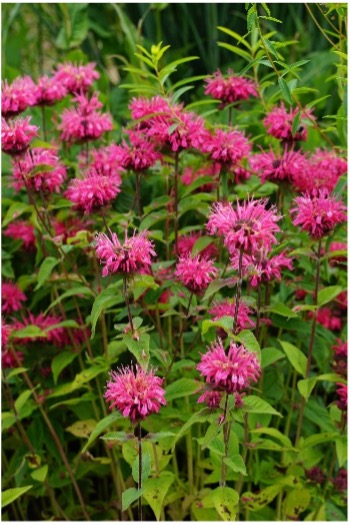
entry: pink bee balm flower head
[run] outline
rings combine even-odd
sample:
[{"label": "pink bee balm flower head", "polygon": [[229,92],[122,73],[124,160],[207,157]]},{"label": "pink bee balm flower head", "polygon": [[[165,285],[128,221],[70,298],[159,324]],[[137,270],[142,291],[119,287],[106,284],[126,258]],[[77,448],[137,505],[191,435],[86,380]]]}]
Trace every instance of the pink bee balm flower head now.
[{"label": "pink bee balm flower head", "polygon": [[339,492],[343,492],[347,490],[348,480],[348,474],[346,469],[342,468],[338,472],[337,476],[331,480],[335,487]]},{"label": "pink bee balm flower head", "polygon": [[[179,237],[178,242],[178,252],[179,256],[184,256],[191,253],[193,248],[195,244],[202,236],[200,232],[195,232],[188,235],[183,235]],[[215,244],[211,243],[199,252],[201,256],[207,258],[216,257],[218,254],[218,250]]]},{"label": "pink bee balm flower head", "polygon": [[201,362],[197,365],[197,369],[205,378],[207,383],[211,384],[215,389],[224,391],[230,394],[244,390],[257,381],[260,375],[261,371],[259,362],[255,353],[250,352],[242,345],[238,345],[231,341],[228,354],[226,356],[222,341],[219,340],[211,345],[206,353],[201,356]]},{"label": "pink bee balm flower head", "polygon": [[212,409],[219,408],[223,396],[223,392],[219,392],[214,390],[207,390],[198,398],[197,402],[200,403],[206,403],[207,407]]},{"label": "pink bee balm flower head", "polygon": [[[153,125],[155,121],[162,121],[162,119],[171,115],[169,102],[165,99],[159,96],[155,96],[150,99],[142,98],[144,97],[133,98],[129,106],[131,113],[132,119],[137,120],[143,119],[138,124],[138,130],[144,130],[149,129]],[[181,105],[174,105],[173,108],[176,111],[181,111],[182,107]]]},{"label": "pink bee balm flower head", "polygon": [[73,203],[74,203],[76,209],[83,210],[85,214],[90,214],[95,211],[98,210],[116,198],[120,191],[121,180],[119,176],[115,177],[107,177],[98,173],[95,169],[91,168],[85,176],[81,179],[72,179],[69,184],[68,188],[65,193],[65,197]]},{"label": "pink bee balm flower head", "polygon": [[300,192],[307,192],[311,193],[314,189],[322,188],[326,188],[329,192],[333,191],[341,175],[347,172],[347,164],[346,160],[337,156],[333,151],[325,151],[317,149],[308,161],[307,170],[301,171],[296,170],[293,177],[293,186]]},{"label": "pink bee balm flower head", "polygon": [[[286,252],[273,256],[269,257],[268,250],[263,249],[250,255],[244,255],[242,259],[242,269],[243,275],[249,278],[251,286],[256,287],[261,283],[265,283],[274,280],[281,281],[281,272],[283,268],[287,268],[293,271],[292,259],[287,257],[286,256]],[[239,266],[239,254],[235,253],[231,260],[231,264],[233,268],[238,270]]]},{"label": "pink bee balm flower head", "polygon": [[3,152],[13,156],[21,154],[26,151],[33,137],[38,136],[38,130],[39,128],[30,124],[30,116],[25,118],[20,118],[8,122],[4,119],[2,119],[1,139]]},{"label": "pink bee balm flower head", "polygon": [[36,239],[35,236],[35,230],[33,225],[28,221],[17,221],[8,225],[5,231],[4,230],[4,235],[13,239],[19,239],[23,241],[23,247],[27,249],[35,248]]},{"label": "pink bee balm flower head", "polygon": [[[286,142],[299,141],[305,141],[307,137],[307,133],[306,126],[301,121],[300,126],[294,136],[292,134],[293,119],[300,110],[298,108],[292,109],[291,107],[288,113],[283,103],[282,102],[280,107],[276,106],[273,109],[266,117],[263,122],[269,134],[278,139]],[[315,119],[311,110],[305,109],[302,115],[302,119],[306,118]]]},{"label": "pink bee balm flower head", "polygon": [[223,166],[234,166],[250,153],[251,149],[251,146],[248,140],[243,133],[237,130],[231,130],[227,131],[217,128],[215,130],[213,135],[209,133],[206,134],[206,140],[203,141],[202,151],[209,154],[211,159],[216,162],[221,164]]},{"label": "pink bee balm flower head", "polygon": [[332,348],[334,353],[333,358],[334,356],[333,370],[341,376],[346,378],[347,374],[347,361],[348,353],[347,342],[343,342],[341,339],[337,339],[335,344]]},{"label": "pink bee balm flower head", "polygon": [[74,94],[78,92],[86,92],[93,82],[101,76],[95,69],[95,63],[89,63],[85,65],[75,65],[71,63],[58,64],[54,77],[56,82],[63,85],[69,93]]},{"label": "pink bee balm flower head", "polygon": [[176,267],[175,275],[182,284],[190,291],[196,294],[200,294],[207,288],[210,283],[218,274],[218,269],[214,266],[213,261],[199,255],[193,257],[189,254],[180,257]]},{"label": "pink bee balm flower head", "polygon": [[[331,308],[327,307],[322,308],[318,309],[316,317],[317,322],[326,328],[332,331],[340,331],[342,328],[342,319],[338,316],[336,314]],[[311,318],[313,317],[313,313],[309,311],[308,317]]]},{"label": "pink bee balm flower head", "polygon": [[1,113],[3,117],[7,119],[11,117],[15,116],[24,111],[29,107],[36,104],[36,92],[35,94],[36,87],[32,79],[28,76],[18,77],[9,85],[6,79],[2,82],[1,105]]},{"label": "pink bee balm flower head", "polygon": [[[47,193],[61,193],[61,187],[67,176],[66,168],[60,162],[57,150],[39,147],[28,150],[22,158],[14,160],[13,179],[12,185],[17,191],[25,185],[34,191],[43,191]],[[23,178],[26,182],[24,183]]]},{"label": "pink bee balm flower head", "polygon": [[336,404],[341,411],[347,411],[347,385],[342,383],[336,383],[339,388],[336,391],[339,397],[339,399],[336,403]]},{"label": "pink bee balm flower head", "polygon": [[70,143],[78,142],[83,143],[90,140],[95,140],[101,137],[102,133],[112,130],[112,118],[110,114],[98,112],[102,105],[95,92],[90,99],[85,94],[77,94],[73,100],[77,103],[77,107],[70,109],[65,109],[62,114],[62,120],[59,128],[62,132],[60,138],[64,141]]},{"label": "pink bee balm flower head", "polygon": [[[90,164],[90,167],[95,169],[100,174],[108,177],[112,177],[116,180],[119,178],[122,183],[121,175],[124,171],[119,159],[120,151],[119,146],[112,144],[112,145],[95,149],[90,152],[91,154],[92,160]],[[83,164],[79,167],[84,168]]]},{"label": "pink bee balm flower head", "polygon": [[96,238],[96,251],[97,255],[104,267],[102,273],[103,277],[109,274],[118,273],[126,274],[143,273],[148,271],[151,264],[151,257],[156,255],[154,249],[153,243],[147,239],[147,232],[143,231],[138,234],[134,232],[132,237],[128,238],[126,230],[125,235],[125,240],[123,245],[119,240],[116,234],[111,232],[111,239],[105,233],[99,233]]},{"label": "pink bee balm flower head", "polygon": [[228,249],[230,254],[234,255],[237,250],[250,254],[262,248],[270,249],[272,244],[278,243],[274,235],[281,230],[276,223],[281,219],[274,206],[267,210],[266,207],[268,203],[267,199],[258,200],[248,199],[241,204],[238,200],[235,208],[229,203],[215,203],[212,208],[207,225],[207,229],[211,235],[215,234],[224,235],[224,244]]},{"label": "pink bee balm flower head", "polygon": [[155,150],[155,146],[144,135],[139,132],[129,130],[128,133],[130,145],[124,140],[122,144],[119,148],[119,159],[122,167],[130,170],[139,172],[147,170],[155,164],[157,160],[161,160],[162,155]]},{"label": "pink bee balm flower head", "polygon": [[109,405],[111,410],[115,408],[125,417],[129,417],[133,424],[145,419],[149,415],[153,413],[158,413],[162,405],[166,405],[165,392],[162,387],[163,379],[156,376],[153,370],[147,372],[137,365],[134,370],[133,367],[120,368],[117,372],[111,371],[110,376],[104,396]]},{"label": "pink bee balm flower head", "polygon": [[7,283],[3,282],[1,288],[2,312],[8,314],[20,310],[22,307],[22,302],[28,300],[26,296],[15,283]]},{"label": "pink bee balm flower head", "polygon": [[50,106],[63,99],[67,94],[67,90],[63,83],[59,81],[54,77],[43,76],[38,79],[38,82],[36,88],[36,105],[46,106]]},{"label": "pink bee balm flower head", "polygon": [[313,191],[313,193],[304,195],[295,199],[296,207],[291,210],[291,213],[296,214],[293,223],[296,226],[301,226],[302,230],[307,232],[313,239],[319,239],[331,233],[334,229],[336,225],[346,221],[346,208],[343,203],[334,197],[324,188]]},{"label": "pink bee balm flower head", "polygon": [[257,172],[262,182],[270,181],[278,183],[283,181],[292,182],[296,179],[297,176],[306,178],[309,166],[308,160],[306,159],[305,155],[299,152],[285,150],[282,155],[275,155],[273,151],[265,152],[250,157],[249,162],[253,171]]},{"label": "pink bee balm flower head", "polygon": [[257,97],[258,95],[257,90],[253,81],[239,76],[234,75],[232,70],[228,68],[228,75],[224,76],[222,74],[219,70],[217,71],[211,76],[205,79],[206,86],[205,91],[205,95],[211,95],[214,99],[221,100],[221,104],[220,107],[222,108],[229,104],[239,101],[248,99],[250,96]]},{"label": "pink bee balm flower head", "polygon": [[[235,302],[228,300],[221,302],[216,302],[208,312],[213,316],[213,320],[216,321],[220,319],[225,316],[229,316],[234,318],[235,310]],[[237,321],[237,332],[240,332],[241,330],[253,328],[255,324],[249,316],[254,314],[250,309],[244,302],[240,301],[239,305]]]},{"label": "pink bee balm flower head", "polygon": [[39,342],[57,345],[60,347],[65,345],[70,342],[65,327],[54,327],[63,321],[63,320],[60,316],[48,315],[41,313],[37,315],[28,312],[28,316],[21,321],[15,320],[12,326],[14,330],[20,330],[30,325],[33,325],[46,332],[47,337],[43,337],[39,336],[37,337],[14,339],[18,344],[25,344],[33,342]]}]

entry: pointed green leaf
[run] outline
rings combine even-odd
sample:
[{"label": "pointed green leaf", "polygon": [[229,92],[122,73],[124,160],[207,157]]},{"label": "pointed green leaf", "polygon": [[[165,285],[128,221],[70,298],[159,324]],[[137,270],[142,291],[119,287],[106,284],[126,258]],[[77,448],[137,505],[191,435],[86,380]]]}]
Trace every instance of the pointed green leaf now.
[{"label": "pointed green leaf", "polygon": [[213,491],[212,495],[212,499],[216,509],[218,513],[224,521],[235,521],[238,508],[239,499],[239,495],[234,489],[227,487],[218,487]]},{"label": "pointed green leaf", "polygon": [[55,356],[51,364],[51,368],[53,375],[54,382],[56,385],[59,375],[63,369],[71,363],[77,356],[77,354],[76,354],[71,351],[64,351]]},{"label": "pointed green leaf", "polygon": [[141,497],[142,493],[142,491],[135,488],[127,488],[122,494],[122,511],[126,511],[130,506],[133,503]]},{"label": "pointed green leaf", "polygon": [[167,471],[162,471],[159,476],[151,479],[147,479],[144,483],[143,490],[143,496],[152,509],[158,522],[160,520],[161,512],[163,505],[163,503],[168,491],[174,480],[174,473]]},{"label": "pointed green leaf", "polygon": [[307,363],[307,359],[304,353],[295,346],[290,343],[285,341],[279,340],[280,343],[291,364],[297,372],[303,376],[305,376]]},{"label": "pointed green leaf", "polygon": [[267,414],[272,414],[281,417],[283,416],[277,411],[266,401],[256,396],[251,395],[243,398],[244,403],[243,410],[250,413]]},{"label": "pointed green leaf", "polygon": [[288,86],[285,80],[281,77],[278,78],[278,83],[282,94],[284,98],[289,104],[289,105],[293,105],[293,100]]},{"label": "pointed green leaf", "polygon": [[2,508],[8,505],[17,499],[33,487],[33,485],[29,485],[31,486],[26,486],[22,487],[9,489],[2,492]]}]

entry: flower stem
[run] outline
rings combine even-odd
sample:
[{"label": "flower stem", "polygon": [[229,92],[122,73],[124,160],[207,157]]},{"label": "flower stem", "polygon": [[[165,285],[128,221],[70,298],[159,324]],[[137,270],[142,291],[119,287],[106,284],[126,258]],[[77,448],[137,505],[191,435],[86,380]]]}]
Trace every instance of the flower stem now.
[{"label": "flower stem", "polygon": [[126,275],[123,275],[123,293],[127,309],[129,322],[132,332],[134,332],[133,320],[132,317],[130,307],[129,299],[128,294],[127,279]]},{"label": "flower stem", "polygon": [[141,174],[140,172],[136,172],[135,174],[136,180],[136,195],[137,207],[139,218],[140,219],[142,218],[142,214],[141,195]]},{"label": "flower stem", "polygon": [[219,485],[224,488],[226,484],[226,477],[227,467],[225,461],[228,455],[228,446],[230,431],[230,424],[227,420],[228,406],[229,393],[226,393],[224,410],[223,421],[223,436],[225,449],[224,454],[222,458],[221,469],[221,473]]},{"label": "flower stem", "polygon": [[178,150],[175,154],[174,177],[174,215],[175,213],[174,220],[174,224],[175,244],[175,252],[177,256],[178,254],[178,187],[179,165],[179,155]]},{"label": "flower stem", "polygon": [[[142,424],[138,423],[137,432],[138,430],[138,452],[139,462],[138,483],[138,490],[140,490],[141,492],[142,486],[142,446],[141,429],[141,425]],[[140,496],[138,500],[138,517],[139,521],[142,521],[142,497]]]},{"label": "flower stem", "polygon": [[233,324],[233,332],[235,333],[237,328],[237,324],[239,308],[240,299],[241,295],[242,279],[242,268],[243,254],[243,250],[240,250],[238,269],[238,274],[239,272],[238,279],[236,292],[235,301],[235,310]]}]

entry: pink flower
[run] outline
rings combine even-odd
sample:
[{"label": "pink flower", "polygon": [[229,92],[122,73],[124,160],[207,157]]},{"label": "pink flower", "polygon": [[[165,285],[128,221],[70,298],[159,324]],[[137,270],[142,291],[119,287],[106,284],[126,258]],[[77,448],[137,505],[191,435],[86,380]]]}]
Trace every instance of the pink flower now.
[{"label": "pink flower", "polygon": [[277,155],[272,151],[257,154],[249,158],[249,162],[251,167],[258,175],[263,183],[267,181],[279,182],[283,181],[292,182],[299,176],[302,178],[306,178],[309,168],[309,164],[304,154],[298,152],[285,150],[282,155]]},{"label": "pink flower", "polygon": [[[119,146],[113,144],[109,145],[111,146],[101,147],[97,149],[92,149],[90,153],[92,157],[92,160],[89,166],[95,169],[99,174],[110,177],[111,176],[116,180],[119,178],[121,181],[121,175],[124,171],[123,167],[121,166],[119,157],[120,151]],[[82,168],[85,166],[81,163],[80,166]]]},{"label": "pink flower", "polygon": [[75,65],[71,63],[65,63],[57,65],[57,70],[55,73],[54,78],[57,83],[61,83],[69,93],[74,94],[80,92],[86,92],[93,82],[100,77],[99,73],[95,69],[95,63],[89,63],[85,65]]},{"label": "pink flower", "polygon": [[341,339],[337,339],[336,344],[332,347],[334,354],[333,358],[334,356],[333,370],[341,376],[346,378],[347,374],[347,363],[348,351],[347,342],[343,342]]},{"label": "pink flower", "polygon": [[97,255],[104,267],[102,273],[103,277],[109,274],[118,273],[128,274],[142,273],[148,270],[151,265],[151,257],[156,255],[154,249],[153,243],[147,239],[147,232],[143,231],[138,234],[133,233],[132,237],[128,238],[126,230],[124,244],[121,244],[116,234],[111,232],[111,239],[105,233],[99,233],[96,238],[96,251]]},{"label": "pink flower", "polygon": [[219,107],[223,108],[227,105],[238,101],[247,99],[251,96],[257,97],[258,95],[254,82],[246,78],[234,75],[232,70],[228,68],[228,75],[224,76],[222,74],[219,70],[217,71],[211,76],[205,79],[206,84],[205,95],[210,95],[215,99],[221,100],[222,103]]},{"label": "pink flower", "polygon": [[90,99],[85,94],[77,94],[72,101],[77,102],[77,107],[72,109],[65,109],[62,114],[62,120],[59,128],[62,132],[60,138],[64,141],[71,143],[80,142],[80,143],[100,138],[103,133],[112,130],[112,118],[110,114],[98,112],[102,105],[95,92]]},{"label": "pink flower", "polygon": [[54,344],[58,346],[63,346],[69,342],[65,327],[54,327],[63,321],[62,317],[51,315],[45,315],[41,313],[37,315],[28,312],[28,316],[21,321],[15,320],[12,326],[14,330],[20,330],[30,325],[33,325],[46,332],[47,337],[32,337],[16,339],[14,335],[14,341],[20,344],[26,344],[35,341],[45,343]]},{"label": "pink flower", "polygon": [[[209,313],[213,316],[213,320],[216,321],[220,319],[225,316],[229,316],[234,318],[235,310],[235,302],[228,300],[223,301],[215,303],[209,311]],[[253,315],[253,313],[250,309],[244,302],[240,301],[239,305],[237,323],[237,331],[240,332],[241,330],[253,328],[256,324],[250,319],[249,315]]]},{"label": "pink flower", "polygon": [[294,141],[305,141],[307,136],[307,132],[305,124],[303,123],[303,119],[314,119],[314,117],[311,110],[305,109],[302,115],[302,120],[298,129],[294,136],[292,134],[292,127],[294,118],[300,110],[298,108],[292,109],[291,107],[288,113],[283,103],[282,102],[280,107],[275,106],[271,112],[266,117],[263,122],[263,123],[266,128],[268,133],[278,139],[289,142]]},{"label": "pink flower", "polygon": [[29,146],[30,142],[34,136],[38,136],[38,127],[30,125],[30,116],[25,118],[19,118],[16,120],[12,120],[8,122],[4,119],[2,119],[1,139],[2,145],[2,151],[10,155],[17,155],[23,153]]},{"label": "pink flower", "polygon": [[67,90],[64,84],[55,77],[42,76],[38,79],[38,83],[36,89],[36,105],[41,105],[43,106],[48,105],[52,105],[61,100],[66,96]]},{"label": "pink flower", "polygon": [[199,255],[192,257],[190,253],[180,257],[176,266],[176,270],[175,274],[178,279],[187,289],[196,294],[200,294],[207,288],[209,284],[218,274],[218,269],[214,266],[213,261]]},{"label": "pink flower", "polygon": [[306,172],[300,171],[302,172],[296,171],[294,175],[293,182],[296,189],[301,192],[311,192],[315,189],[324,187],[331,193],[334,189],[340,176],[347,172],[347,164],[346,160],[337,156],[333,151],[325,151],[317,149],[314,155],[309,159],[307,168],[308,172],[308,176],[306,176]]},{"label": "pink flower", "polygon": [[36,104],[36,96],[35,89],[36,87],[32,79],[28,76],[18,77],[9,85],[6,79],[2,82],[1,105],[1,113],[3,117],[7,119],[11,117],[15,116],[24,111],[29,107]]},{"label": "pink flower", "polygon": [[261,369],[256,354],[250,352],[242,345],[238,345],[231,341],[228,354],[226,356],[222,341],[219,340],[211,345],[206,353],[201,356],[201,362],[197,365],[197,369],[205,378],[207,383],[213,385],[215,389],[222,390],[230,394],[246,389],[259,379]]},{"label": "pink flower", "polygon": [[23,353],[19,351],[16,352],[17,360],[13,350],[9,346],[9,338],[11,334],[12,328],[10,325],[6,325],[2,318],[1,323],[1,363],[2,369],[11,368],[15,368],[22,364],[23,360]]},{"label": "pink flower", "polygon": [[336,383],[339,388],[336,391],[339,397],[339,399],[336,403],[336,404],[341,411],[347,411],[347,385],[342,383]]},{"label": "pink flower", "polygon": [[[137,98],[133,98],[129,106],[131,113],[132,119],[137,120],[143,119],[138,124],[138,129],[141,130],[149,129],[152,124],[161,117],[167,117],[170,113],[170,105],[167,100],[159,96],[155,96],[150,99],[142,98],[144,97]],[[181,111],[182,107],[181,105],[174,105],[173,107],[175,111]]]},{"label": "pink flower", "polygon": [[131,367],[120,368],[117,372],[111,371],[110,376],[104,396],[109,405],[111,410],[115,407],[125,417],[129,417],[133,424],[138,422],[153,413],[158,413],[162,405],[166,405],[165,392],[162,387],[163,379],[156,376],[153,370],[147,372],[137,365],[135,370]]},{"label": "pink flower", "polygon": [[115,177],[107,177],[98,173],[95,169],[91,168],[85,176],[81,179],[72,179],[69,184],[68,188],[65,193],[65,197],[69,200],[74,203],[76,208],[83,210],[85,214],[89,214],[107,205],[110,201],[114,200],[121,190],[120,189],[121,180],[119,176]]},{"label": "pink flower", "polygon": [[346,491],[347,489],[348,474],[346,469],[342,468],[341,468],[338,473],[336,477],[332,480],[332,482],[337,490],[340,492]]},{"label": "pink flower", "polygon": [[205,392],[198,398],[197,402],[200,403],[206,403],[207,406],[212,409],[217,408],[219,408],[223,395],[223,392],[218,392],[214,390],[205,390]]},{"label": "pink flower", "polygon": [[197,181],[201,177],[211,177],[213,180],[213,182],[208,182],[199,187],[199,190],[206,193],[211,192],[216,186],[221,169],[221,164],[212,162],[209,164],[202,165],[198,168],[190,167],[185,167],[183,171],[183,175],[181,176],[181,180],[184,185],[188,186],[192,184]]},{"label": "pink flower", "polygon": [[[317,322],[326,328],[332,331],[340,331],[342,327],[342,320],[340,317],[336,316],[332,309],[324,307],[317,310]],[[310,319],[313,315],[313,312],[309,312],[308,316]]]},{"label": "pink flower", "polygon": [[[193,248],[195,244],[202,236],[200,232],[195,232],[188,235],[183,235],[179,237],[178,242],[178,252],[179,256],[184,256],[191,253]],[[212,243],[211,243],[198,252],[202,255],[200,256],[207,258],[216,257],[218,253],[217,247]]]},{"label": "pink flower", "polygon": [[[278,255],[269,257],[268,250],[263,249],[250,255],[244,255],[242,261],[242,271],[244,276],[249,278],[251,286],[256,287],[260,284],[274,280],[280,281],[282,268],[287,268],[293,271],[292,259],[285,256],[286,252],[284,251]],[[234,269],[238,270],[239,266],[239,255],[237,252],[231,259],[231,264]]]},{"label": "pink flower", "polygon": [[306,478],[314,483],[320,484],[324,483],[325,479],[325,476],[323,472],[318,466],[315,466],[310,469],[305,471]]},{"label": "pink flower", "polygon": [[65,244],[69,237],[75,237],[80,231],[87,230],[91,224],[90,222],[82,222],[80,218],[71,216],[68,216],[67,220],[61,221],[55,219],[51,222],[55,233],[55,239],[59,240]]},{"label": "pink flower", "polygon": [[8,282],[8,283],[3,282],[1,288],[2,312],[8,314],[20,310],[22,307],[22,302],[26,301],[27,299],[26,295],[24,294],[16,284]]},{"label": "pink flower", "polygon": [[43,191],[49,193],[55,192],[60,194],[62,185],[66,178],[67,174],[65,166],[61,164],[56,149],[51,149],[38,147],[28,150],[24,156],[19,159],[15,159],[14,164],[12,185],[17,191],[25,185],[22,179],[25,179],[28,187],[35,191]]},{"label": "pink flower", "polygon": [[337,224],[344,222],[346,219],[346,208],[342,202],[331,196],[325,188],[314,191],[313,194],[306,194],[295,199],[296,207],[290,210],[295,214],[295,218],[292,223],[296,226],[300,225],[302,230],[307,232],[313,239],[319,239],[331,233]]},{"label": "pink flower", "polygon": [[23,247],[27,249],[34,248],[36,243],[35,232],[34,226],[28,221],[17,221],[8,225],[8,226],[4,232],[5,236],[15,239],[19,239],[23,241]]},{"label": "pink flower", "polygon": [[213,161],[220,163],[223,166],[234,166],[250,153],[251,149],[251,146],[248,140],[243,133],[237,130],[226,131],[218,128],[214,130],[214,134],[207,133],[201,149],[204,153],[208,153]]},{"label": "pink flower", "polygon": [[207,229],[211,235],[217,234],[224,235],[224,243],[228,249],[230,254],[234,255],[237,250],[250,254],[262,248],[269,250],[272,244],[278,243],[273,233],[279,232],[280,228],[276,224],[280,218],[274,206],[267,210],[268,200],[259,200],[249,199],[240,204],[238,200],[235,209],[233,207],[231,203],[215,203],[212,208],[207,225]]},{"label": "pink flower", "polygon": [[132,170],[138,172],[147,170],[155,164],[157,160],[161,160],[162,155],[155,150],[155,147],[142,133],[131,130],[127,132],[129,137],[130,145],[124,140],[121,146],[119,146],[118,153],[119,160],[122,167],[128,170]]}]

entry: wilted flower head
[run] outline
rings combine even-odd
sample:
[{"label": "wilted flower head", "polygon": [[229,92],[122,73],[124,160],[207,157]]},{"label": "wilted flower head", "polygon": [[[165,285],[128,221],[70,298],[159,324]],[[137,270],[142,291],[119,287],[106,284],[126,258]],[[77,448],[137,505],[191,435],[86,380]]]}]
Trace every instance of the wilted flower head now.
[{"label": "wilted flower head", "polygon": [[[268,133],[276,138],[287,142],[298,141],[305,141],[307,136],[307,132],[305,124],[301,121],[298,129],[294,135],[292,134],[293,120],[300,110],[297,108],[290,108],[289,113],[282,102],[280,107],[276,106],[273,109],[266,117],[263,122],[263,123],[266,128]],[[302,119],[306,118],[313,119],[315,118],[310,110],[306,108],[302,114]]]},{"label": "wilted flower head", "polygon": [[118,273],[128,274],[142,273],[148,270],[151,264],[151,257],[156,255],[154,248],[153,243],[147,239],[147,232],[143,231],[138,234],[134,232],[132,237],[128,238],[126,230],[124,243],[122,244],[115,233],[110,232],[111,238],[103,233],[99,233],[96,238],[96,253],[101,262],[104,266],[102,273],[103,277],[109,274]]},{"label": "wilted flower head", "polygon": [[214,266],[213,261],[201,256],[199,254],[193,257],[189,253],[180,257],[176,266],[176,270],[175,274],[178,279],[187,289],[196,294],[200,294],[207,288],[209,284],[218,274],[218,269]]},{"label": "wilted flower head", "polygon": [[22,321],[15,320],[12,326],[14,330],[20,330],[25,328],[30,325],[33,325],[46,332],[46,337],[42,336],[30,337],[26,338],[14,339],[18,344],[26,344],[32,342],[39,342],[53,344],[60,346],[64,346],[68,341],[67,333],[65,327],[55,327],[64,320],[60,316],[50,315],[45,315],[41,313],[37,315],[28,312],[27,317],[23,318]]},{"label": "wilted flower head", "polygon": [[332,482],[337,490],[340,492],[346,491],[347,489],[347,478],[348,478],[347,474],[347,470],[343,468],[341,468],[338,473],[336,477],[332,480]]},{"label": "wilted flower head", "polygon": [[132,423],[135,423],[146,418],[150,414],[159,412],[161,405],[166,405],[165,392],[162,387],[163,379],[156,376],[153,370],[147,372],[137,365],[134,370],[133,367],[120,368],[117,372],[111,371],[110,376],[104,396],[111,409],[116,408],[125,417],[129,417]]},{"label": "wilted flower head", "polygon": [[71,179],[68,188],[65,193],[65,197],[69,200],[74,203],[76,208],[84,211],[85,214],[89,214],[107,205],[110,201],[114,200],[120,191],[121,179],[119,175],[116,177],[107,177],[98,173],[95,169],[91,168],[85,176],[81,179]]},{"label": "wilted flower head", "polygon": [[347,172],[347,163],[345,159],[337,156],[335,152],[329,151],[325,151],[317,149],[315,153],[309,158],[307,166],[307,174],[305,170],[296,170],[292,181],[295,188],[301,192],[311,192],[315,189],[322,188],[326,188],[329,192],[333,191],[338,181],[340,176]]},{"label": "wilted flower head", "polygon": [[36,87],[32,79],[28,76],[18,77],[10,84],[5,79],[2,83],[1,104],[1,113],[3,117],[7,118],[15,116],[24,111],[29,107],[36,104],[36,95],[35,91]]},{"label": "wilted flower head", "polygon": [[231,341],[228,353],[226,356],[222,341],[218,340],[212,344],[207,352],[201,356],[201,361],[196,367],[205,378],[207,383],[213,385],[216,389],[224,391],[230,394],[236,392],[241,391],[247,388],[257,381],[260,375],[261,371],[259,362],[255,353],[250,352],[242,345],[238,345]]},{"label": "wilted flower head", "polygon": [[248,99],[250,96],[257,97],[258,95],[257,90],[253,81],[233,74],[232,70],[228,68],[228,75],[224,76],[222,74],[219,70],[217,71],[211,76],[205,79],[206,85],[205,94],[210,95],[215,99],[221,100],[222,104],[219,107],[224,107],[229,104],[242,100]]},{"label": "wilted flower head", "polygon": [[142,133],[130,130],[128,134],[130,145],[124,140],[122,144],[118,149],[118,155],[120,163],[123,168],[135,171],[143,171],[148,169],[154,165],[156,161],[162,158],[161,154],[155,150],[155,145],[146,138]]},{"label": "wilted flower head", "polygon": [[274,151],[265,152],[251,156],[249,159],[250,166],[258,175],[263,183],[267,181],[279,182],[283,181],[292,182],[298,177],[305,178],[310,164],[303,153],[293,151],[285,150],[282,155],[275,155]]},{"label": "wilted flower head", "polygon": [[22,302],[26,301],[27,297],[26,296],[15,283],[7,282],[3,282],[1,286],[1,290],[2,312],[8,314],[20,310],[22,307]]},{"label": "wilted flower head", "polygon": [[224,166],[234,166],[250,153],[251,149],[251,145],[243,133],[237,130],[231,130],[227,131],[217,128],[216,128],[213,134],[207,133],[206,138],[203,143],[202,150],[204,153],[208,153],[213,161],[217,162]]},{"label": "wilted flower head", "polygon": [[89,63],[85,65],[75,65],[71,63],[58,64],[54,77],[56,81],[64,86],[69,93],[74,94],[80,92],[85,92],[91,86],[95,79],[100,77],[99,73],[95,69],[95,63]]},{"label": "wilted flower head", "polygon": [[322,484],[325,480],[325,476],[323,472],[318,466],[315,466],[310,469],[304,471],[307,479],[313,482],[318,484]]},{"label": "wilted flower head", "polygon": [[[262,249],[250,255],[243,255],[242,262],[242,272],[243,276],[248,277],[250,281],[251,286],[256,287],[260,284],[274,280],[281,281],[281,272],[283,268],[293,269],[292,263],[292,259],[286,256],[286,251],[274,256],[269,257],[269,251],[265,249]],[[239,254],[235,253],[231,259],[231,264],[234,269],[239,269]]]},{"label": "wilted flower head", "polygon": [[343,383],[336,383],[339,388],[336,391],[339,397],[338,402],[337,400],[336,404],[341,411],[347,411],[347,385]]},{"label": "wilted flower head", "polygon": [[35,92],[36,94],[36,105],[41,105],[43,106],[48,105],[52,105],[61,100],[66,96],[67,90],[64,84],[55,77],[42,76],[38,80]]},{"label": "wilted flower head", "polygon": [[211,235],[217,234],[224,235],[224,243],[228,249],[230,254],[234,255],[237,250],[250,254],[262,248],[269,250],[272,244],[278,243],[273,233],[279,232],[280,228],[276,224],[281,217],[277,214],[276,207],[271,207],[268,211],[266,208],[268,200],[259,200],[249,199],[241,204],[238,200],[234,209],[231,203],[215,203],[212,208],[207,225],[207,229]]},{"label": "wilted flower head", "polygon": [[53,149],[39,147],[28,150],[22,158],[14,160],[13,179],[12,185],[17,191],[24,186],[23,178],[26,180],[26,185],[34,191],[55,192],[60,193],[62,184],[65,181],[67,174],[65,166],[60,162],[57,150]]},{"label": "wilted flower head", "polygon": [[23,153],[29,146],[30,142],[34,136],[38,136],[38,130],[39,128],[30,124],[30,116],[25,118],[19,118],[15,120],[6,121],[6,120],[2,118],[1,140],[3,152],[14,156]]},{"label": "wilted flower head", "polygon": [[346,208],[342,202],[331,196],[327,189],[315,190],[312,194],[306,194],[295,199],[296,207],[291,210],[291,213],[296,214],[293,223],[296,226],[301,226],[302,230],[307,232],[313,239],[319,239],[331,233],[337,224],[344,222],[346,219]]},{"label": "wilted flower head", "polygon": [[3,232],[5,236],[15,239],[19,239],[23,241],[24,248],[34,248],[36,240],[35,237],[35,230],[33,225],[28,221],[22,221],[20,220],[9,224],[4,232]]}]

